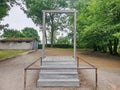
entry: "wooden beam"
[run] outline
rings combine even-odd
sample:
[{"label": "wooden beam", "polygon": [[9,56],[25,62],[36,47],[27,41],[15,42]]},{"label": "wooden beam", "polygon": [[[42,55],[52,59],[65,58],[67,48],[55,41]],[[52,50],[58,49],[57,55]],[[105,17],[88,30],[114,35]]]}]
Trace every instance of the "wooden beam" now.
[{"label": "wooden beam", "polygon": [[45,24],[45,14],[48,13],[74,13],[74,56],[73,54],[75,60],[76,58],[76,12],[78,11],[74,10],[42,10],[43,14],[43,30],[42,35],[43,33],[42,46],[42,59],[45,58],[45,33],[46,29]]},{"label": "wooden beam", "polygon": [[43,12],[43,24],[42,37],[42,59],[45,58],[45,12]]},{"label": "wooden beam", "polygon": [[76,59],[76,12],[74,12],[74,59]]},{"label": "wooden beam", "polygon": [[42,12],[47,13],[73,13],[78,11],[75,10],[42,10]]}]

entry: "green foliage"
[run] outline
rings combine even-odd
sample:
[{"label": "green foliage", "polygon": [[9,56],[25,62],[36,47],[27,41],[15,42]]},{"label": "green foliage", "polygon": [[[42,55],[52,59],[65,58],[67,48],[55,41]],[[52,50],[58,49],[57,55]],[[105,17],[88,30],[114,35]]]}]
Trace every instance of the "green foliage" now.
[{"label": "green foliage", "polygon": [[0,0],[0,30],[3,29],[5,29],[3,28],[9,25],[1,25],[1,22],[4,17],[8,15],[8,11],[10,10],[10,7],[13,7],[11,6],[17,2],[14,0]]},{"label": "green foliage", "polygon": [[[54,46],[52,47],[57,48],[73,48],[73,45],[67,44],[54,44]],[[39,44],[38,47],[40,49],[42,49],[42,44]],[[49,44],[45,45],[49,48],[51,47],[51,44]]]},{"label": "green foliage", "polygon": [[39,36],[37,31],[35,29],[26,27],[27,28],[25,28],[21,31],[10,29],[4,30],[4,32],[2,36],[4,37],[13,38],[33,38],[40,42]]},{"label": "green foliage", "polygon": [[56,45],[57,44],[70,44],[69,38],[67,36],[63,37],[64,36],[60,37],[57,39]]},{"label": "green foliage", "polygon": [[[41,26],[42,22],[43,19],[41,18],[43,17],[42,14],[43,16],[42,10],[57,10],[62,9],[68,6],[67,5],[67,4],[65,0],[25,0],[26,7],[27,7],[26,11],[25,11],[28,17],[32,18],[33,21],[36,25]],[[60,22],[59,24],[57,23],[58,19],[56,18],[60,18],[59,20],[63,21],[64,20],[65,22],[65,18],[62,18],[62,15],[53,13],[47,13],[46,16],[46,23],[47,27],[51,27],[46,29],[50,31],[47,32],[45,33],[46,35],[45,35],[47,39],[47,34],[47,33],[49,33],[50,43],[51,41],[51,46],[53,46],[54,41],[55,43],[54,39],[56,36],[55,37],[56,30],[59,30],[57,29],[62,30],[63,28],[63,26],[66,24],[62,24],[62,27],[61,24]],[[46,38],[46,42],[47,44],[47,40]]]},{"label": "green foliage", "polygon": [[6,29],[8,30],[4,30],[4,34],[1,36],[10,38],[12,37],[15,38],[20,37],[24,37],[24,36],[20,31],[11,29]]},{"label": "green foliage", "polygon": [[73,48],[73,45],[67,44],[56,44],[52,47],[59,48]]},{"label": "green foliage", "polygon": [[13,6],[13,4],[18,3],[14,0],[0,0],[0,20],[1,22],[2,18],[6,16],[7,14],[8,16],[8,11],[11,9],[9,8]]},{"label": "green foliage", "polygon": [[9,7],[7,3],[6,4],[6,0],[1,0],[0,3],[0,22],[2,18],[6,16],[9,9]]},{"label": "green foliage", "polygon": [[112,51],[116,53],[117,49],[119,36],[120,30],[120,0],[90,0],[82,1],[84,0],[79,0],[75,7],[78,11],[77,22],[77,43],[78,47],[85,47],[94,48],[94,50],[98,50],[104,52],[108,51],[107,50],[107,48],[111,49]]},{"label": "green foliage", "polygon": [[23,33],[24,37],[29,38],[33,38],[40,42],[39,36],[37,31],[35,29],[26,27],[26,29],[25,27],[22,31],[22,35]]},{"label": "green foliage", "polygon": [[25,0],[26,6],[27,8],[26,13],[28,16],[28,17],[32,18],[33,22],[37,25],[43,24],[42,23],[42,10],[51,10],[63,8],[67,6],[67,2],[66,4],[65,0]]}]

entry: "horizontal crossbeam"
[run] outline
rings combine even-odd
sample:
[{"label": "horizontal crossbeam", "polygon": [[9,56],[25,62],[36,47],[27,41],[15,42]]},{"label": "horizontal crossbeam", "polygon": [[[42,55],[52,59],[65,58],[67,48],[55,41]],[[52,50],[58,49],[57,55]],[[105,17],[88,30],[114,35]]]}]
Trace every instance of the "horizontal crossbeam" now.
[{"label": "horizontal crossbeam", "polygon": [[74,13],[78,11],[74,10],[42,10],[42,12],[47,13]]}]

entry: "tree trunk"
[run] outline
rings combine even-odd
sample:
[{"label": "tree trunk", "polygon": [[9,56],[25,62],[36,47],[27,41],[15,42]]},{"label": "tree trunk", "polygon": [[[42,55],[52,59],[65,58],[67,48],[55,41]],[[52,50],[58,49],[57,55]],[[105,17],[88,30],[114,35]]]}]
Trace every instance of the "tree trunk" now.
[{"label": "tree trunk", "polygon": [[107,52],[107,50],[106,46],[103,46],[102,48],[102,52],[105,53]]},{"label": "tree trunk", "polygon": [[47,48],[47,35],[45,30],[45,34],[46,44],[45,44]]},{"label": "tree trunk", "polygon": [[118,55],[117,48],[119,42],[118,38],[114,38],[114,42],[113,53],[114,55]]},{"label": "tree trunk", "polygon": [[95,43],[93,46],[93,50],[96,51],[97,51],[97,45]]},{"label": "tree trunk", "polygon": [[109,40],[109,45],[108,46],[110,55],[111,54],[113,54],[112,47],[112,40]]},{"label": "tree trunk", "polygon": [[51,47],[53,47],[53,34],[54,36],[53,30],[53,26],[52,24],[51,31]]}]

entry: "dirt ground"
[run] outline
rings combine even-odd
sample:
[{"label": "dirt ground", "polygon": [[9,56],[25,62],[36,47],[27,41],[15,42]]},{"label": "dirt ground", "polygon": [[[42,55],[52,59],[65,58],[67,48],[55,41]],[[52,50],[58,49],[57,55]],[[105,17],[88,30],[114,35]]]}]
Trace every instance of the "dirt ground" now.
[{"label": "dirt ground", "polygon": [[[84,59],[90,63],[94,65],[98,68],[98,86],[97,90],[120,90],[120,57],[105,55],[99,53],[95,53],[90,51],[77,51],[77,56],[78,56]],[[41,56],[41,51],[39,50],[37,51],[32,53],[26,54],[22,54],[22,55],[15,58],[10,59],[5,61],[0,62],[0,90],[24,90],[24,68],[30,64]],[[27,89],[25,90],[95,90],[94,87],[95,83],[93,82],[95,81],[94,76],[94,70],[80,70],[80,75],[79,73],[80,79],[80,87],[40,87],[36,88],[36,82],[38,78],[38,75],[39,71],[28,71],[27,74]],[[48,55],[66,56],[73,55],[73,51],[72,50],[56,49],[47,49],[46,52],[47,56]],[[82,62],[80,62],[80,67],[90,67]],[[39,67],[40,62],[38,61],[35,65],[31,66],[34,67]]]}]

